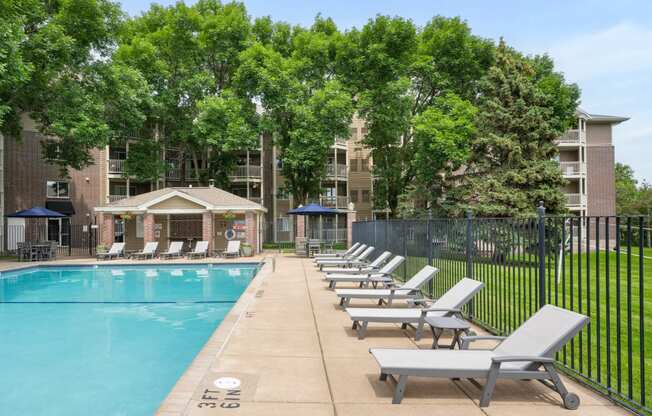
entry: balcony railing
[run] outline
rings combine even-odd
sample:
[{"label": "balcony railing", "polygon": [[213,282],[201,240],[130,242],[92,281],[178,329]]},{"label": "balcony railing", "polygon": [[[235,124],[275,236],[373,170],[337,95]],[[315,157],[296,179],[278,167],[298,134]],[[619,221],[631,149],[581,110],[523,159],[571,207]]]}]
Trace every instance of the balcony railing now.
[{"label": "balcony railing", "polygon": [[308,237],[311,239],[318,239],[324,241],[346,241],[347,237],[347,228],[337,228],[339,229],[331,228],[319,230],[318,228],[309,228],[308,231]]},{"label": "balcony railing", "polygon": [[585,204],[584,196],[582,194],[576,193],[569,193],[567,194],[566,195],[567,201],[567,205],[570,207],[576,207],[581,206]]},{"label": "balcony railing", "polygon": [[349,200],[349,196],[321,196],[318,201],[322,206],[332,208],[340,208],[344,209],[348,207]]},{"label": "balcony railing", "polygon": [[326,178],[334,178],[337,173],[337,178],[341,180],[347,180],[348,178],[347,172],[347,168],[346,164],[326,164]]},{"label": "balcony railing", "polygon": [[166,173],[166,178],[167,180],[176,181],[180,181],[181,179],[181,169],[177,167],[170,167]]},{"label": "balcony railing", "polygon": [[123,159],[109,159],[108,168],[108,172],[111,173],[123,173],[124,171],[124,166],[125,160]]},{"label": "balcony railing", "polygon": [[347,140],[346,138],[336,138],[335,141],[335,145],[340,146],[346,146]]},{"label": "balcony railing", "polygon": [[251,165],[249,166],[237,166],[232,174],[230,175],[232,180],[260,179],[262,176],[262,167],[257,165]]},{"label": "balcony railing", "polygon": [[248,200],[249,200],[256,203],[261,204],[262,204],[262,198],[260,197],[249,197]]},{"label": "balcony railing", "polygon": [[579,130],[577,129],[573,129],[569,130],[560,137],[557,141],[560,144],[579,144],[581,141],[581,135]]},{"label": "balcony railing", "polygon": [[112,203],[127,198],[127,195],[109,195],[108,197],[109,203]]},{"label": "balcony railing", "polygon": [[584,168],[582,163],[578,161],[574,162],[560,162],[560,166],[562,171],[563,176],[568,177],[573,177],[578,176],[584,173]]}]

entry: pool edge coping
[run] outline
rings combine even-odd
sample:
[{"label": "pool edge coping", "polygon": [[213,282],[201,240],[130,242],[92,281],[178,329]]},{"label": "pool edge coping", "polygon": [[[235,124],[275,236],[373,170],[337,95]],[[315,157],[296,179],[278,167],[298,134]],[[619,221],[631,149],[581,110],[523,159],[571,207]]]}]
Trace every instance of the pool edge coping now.
[{"label": "pool edge coping", "polygon": [[256,263],[261,265],[257,273],[247,286],[245,290],[193,359],[159,406],[155,414],[160,415],[183,415],[191,401],[196,389],[198,388],[208,372],[220,358],[223,350],[239,322],[245,315],[248,307],[255,299],[257,293],[264,282],[272,273],[272,263],[267,256]]}]

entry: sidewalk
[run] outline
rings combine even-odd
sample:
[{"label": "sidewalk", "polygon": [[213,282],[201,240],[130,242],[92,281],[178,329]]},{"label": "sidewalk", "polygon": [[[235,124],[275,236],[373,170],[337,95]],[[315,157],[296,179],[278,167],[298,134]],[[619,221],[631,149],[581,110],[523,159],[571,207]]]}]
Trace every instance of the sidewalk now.
[{"label": "sidewalk", "polygon": [[[569,380],[565,380],[570,391],[577,393],[582,398],[579,410],[572,412],[562,407],[558,396],[537,382],[499,381],[490,408],[479,409],[480,390],[468,381],[453,381],[412,377],[409,382],[403,404],[391,405],[393,390],[386,382],[378,380],[378,367],[368,352],[369,347],[429,348],[432,340],[427,337],[416,343],[398,325],[371,325],[365,340],[358,340],[351,330],[351,322],[337,304],[337,300],[309,259],[278,256],[276,260],[276,270],[263,277],[247,305],[240,311],[234,311],[239,317],[216,331],[222,339],[210,347],[210,357],[200,354],[207,371],[190,370],[193,378],[202,379],[192,393],[192,401],[184,400],[183,383],[177,386],[159,410],[160,415],[307,415],[314,416],[455,415],[465,416],[482,415],[622,415],[628,413],[587,389]],[[214,381],[226,377],[238,378],[242,384],[233,390],[215,388]]]}]

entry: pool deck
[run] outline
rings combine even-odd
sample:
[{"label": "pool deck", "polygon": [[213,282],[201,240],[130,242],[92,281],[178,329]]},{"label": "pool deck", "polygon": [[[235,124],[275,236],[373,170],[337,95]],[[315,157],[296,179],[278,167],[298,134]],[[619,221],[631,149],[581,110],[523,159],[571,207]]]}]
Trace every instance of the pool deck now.
[{"label": "pool deck", "polygon": [[[368,351],[370,347],[429,348],[432,340],[427,337],[415,343],[411,330],[401,330],[399,325],[371,325],[365,339],[359,341],[351,329],[351,322],[338,305],[336,297],[322,279],[323,275],[314,267],[312,260],[274,253],[266,253],[253,258],[161,261],[148,259],[137,264],[223,263],[228,262],[238,263],[267,260],[260,271],[163,402],[156,414],[163,416],[200,415],[266,415],[355,416],[491,415],[625,415],[629,413],[590,390],[564,377],[568,389],[581,397],[581,406],[576,412],[563,409],[558,396],[537,382],[499,381],[490,407],[481,409],[478,405],[480,390],[468,381],[439,380],[414,377],[410,378],[402,405],[391,405],[393,389],[387,382],[378,380],[378,367]],[[70,264],[110,264],[135,263],[129,260],[98,262],[85,257],[44,263],[49,265]],[[233,377],[242,381],[240,387],[229,391],[215,387],[213,381],[225,377]],[[0,262],[0,270],[34,265],[38,263]],[[363,301],[354,305],[367,306]]]}]

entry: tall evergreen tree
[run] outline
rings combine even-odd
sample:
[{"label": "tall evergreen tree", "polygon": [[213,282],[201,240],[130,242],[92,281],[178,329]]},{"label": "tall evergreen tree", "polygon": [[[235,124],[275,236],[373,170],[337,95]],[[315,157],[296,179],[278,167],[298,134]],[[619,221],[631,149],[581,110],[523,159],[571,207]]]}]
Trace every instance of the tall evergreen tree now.
[{"label": "tall evergreen tree", "polygon": [[[519,216],[532,215],[539,201],[543,201],[548,211],[554,213],[565,211],[565,199],[561,189],[565,183],[558,162],[553,159],[559,152],[554,142],[565,130],[573,118],[579,92],[576,86],[563,84],[563,76],[557,88],[545,87],[539,81],[544,78],[530,59],[525,58],[509,48],[501,41],[496,52],[496,61],[480,84],[479,112],[476,121],[478,136],[471,146],[471,155],[460,186],[451,195],[457,213],[469,208],[480,216]],[[553,95],[559,93],[559,88],[569,95],[571,104],[560,109],[556,107]],[[555,76],[558,80],[562,75],[552,74],[548,67],[547,76]]]}]

